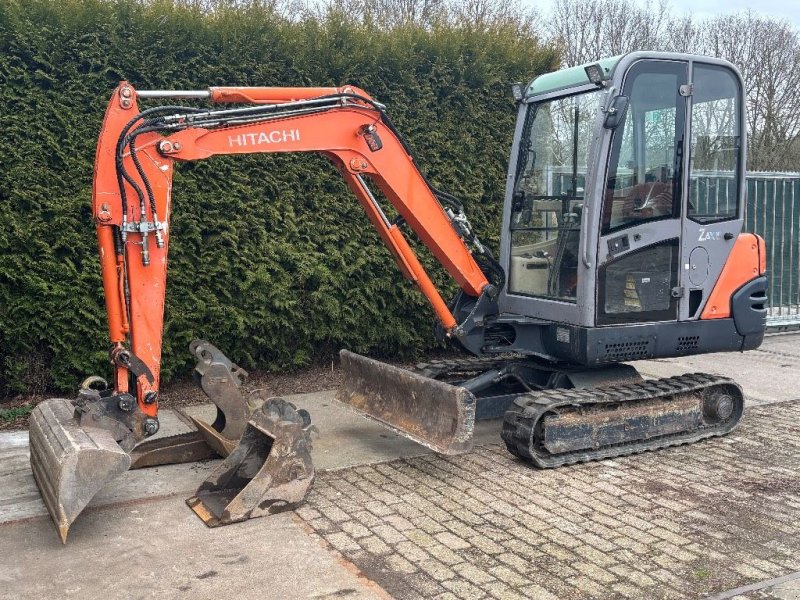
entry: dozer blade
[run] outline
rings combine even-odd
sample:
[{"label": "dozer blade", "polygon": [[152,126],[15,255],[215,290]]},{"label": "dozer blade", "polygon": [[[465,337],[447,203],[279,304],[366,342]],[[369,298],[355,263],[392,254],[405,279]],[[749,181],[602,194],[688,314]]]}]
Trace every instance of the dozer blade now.
[{"label": "dozer blade", "polygon": [[342,349],[340,357],[343,374],[343,384],[337,398],[362,414],[376,420],[403,435],[437,452],[450,455],[468,452],[472,449],[476,402],[476,398],[470,391],[347,351]]},{"label": "dozer blade", "polygon": [[293,509],[304,500],[314,478],[314,469],[311,457],[311,419],[307,412],[280,398],[273,398],[265,401],[263,405],[253,413],[237,446],[211,474],[187,503],[208,527],[215,527]]},{"label": "dozer blade", "polygon": [[103,429],[80,426],[74,415],[75,407],[71,401],[62,399],[51,399],[41,403],[32,411],[30,419],[30,456],[32,471],[46,506],[58,530],[62,543],[66,543],[70,525],[97,492],[111,480],[128,469],[130,465],[130,457],[117,443],[111,433]]}]

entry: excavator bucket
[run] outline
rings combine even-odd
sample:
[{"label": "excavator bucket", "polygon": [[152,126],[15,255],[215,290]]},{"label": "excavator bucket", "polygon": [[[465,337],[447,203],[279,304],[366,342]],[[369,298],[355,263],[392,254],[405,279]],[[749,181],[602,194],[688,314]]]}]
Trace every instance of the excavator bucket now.
[{"label": "excavator bucket", "polygon": [[470,391],[347,351],[342,349],[340,358],[343,374],[343,384],[337,398],[360,413],[437,452],[450,455],[468,452],[472,449],[476,404],[476,398]]},{"label": "excavator bucket", "polygon": [[71,401],[62,399],[51,399],[41,403],[31,412],[29,433],[30,437],[30,458],[32,471],[46,506],[58,530],[62,543],[66,543],[69,527],[95,494],[111,480],[127,470],[131,462],[129,455],[119,446],[110,432],[104,429],[81,426],[75,415],[75,407]]},{"label": "excavator bucket", "polygon": [[32,471],[46,506],[59,532],[62,542],[66,543],[69,527],[95,494],[112,479],[129,469],[199,460],[228,455],[233,451],[247,424],[251,403],[239,390],[247,374],[208,342],[196,340],[189,347],[198,359],[196,370],[201,388],[217,407],[217,417],[212,425],[193,418],[194,431],[138,443],[146,434],[144,427],[145,416],[137,410],[135,397],[127,393],[115,394],[100,377],[90,377],[82,384],[76,400],[53,399],[42,402],[33,410],[30,420],[30,456]]},{"label": "excavator bucket", "polygon": [[293,509],[303,501],[313,481],[315,473],[311,457],[311,432],[315,429],[307,412],[280,398],[273,398],[265,401],[263,405],[253,413],[237,446],[211,474],[187,503],[208,527],[215,527]]}]

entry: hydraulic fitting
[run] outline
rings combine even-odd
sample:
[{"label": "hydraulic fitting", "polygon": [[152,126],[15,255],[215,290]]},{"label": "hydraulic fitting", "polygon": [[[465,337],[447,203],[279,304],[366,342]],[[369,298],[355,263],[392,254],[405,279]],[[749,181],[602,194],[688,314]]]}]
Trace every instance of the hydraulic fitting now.
[{"label": "hydraulic fitting", "polygon": [[142,248],[142,262],[144,266],[149,266],[150,261],[149,245],[148,234],[146,230],[142,232],[142,240],[141,244]]}]

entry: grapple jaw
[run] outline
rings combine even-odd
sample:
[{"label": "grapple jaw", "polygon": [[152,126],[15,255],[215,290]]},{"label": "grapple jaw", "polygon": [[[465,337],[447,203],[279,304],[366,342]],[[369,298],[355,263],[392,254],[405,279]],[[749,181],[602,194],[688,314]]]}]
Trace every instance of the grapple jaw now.
[{"label": "grapple jaw", "polygon": [[313,481],[315,473],[311,455],[311,419],[307,412],[280,398],[273,398],[265,401],[263,405],[252,414],[238,445],[211,474],[187,503],[210,528],[293,509],[303,501]]},{"label": "grapple jaw", "polygon": [[61,399],[51,399],[41,403],[32,411],[30,419],[30,458],[33,474],[45,504],[58,530],[62,543],[66,543],[69,527],[95,494],[111,480],[130,468],[131,458],[120,446],[112,433],[106,429],[81,425],[80,418],[72,401]]},{"label": "grapple jaw", "polygon": [[449,455],[465,453],[472,449],[476,406],[476,397],[465,388],[455,386],[347,351],[341,350],[340,358],[343,374],[343,384],[337,396],[338,400],[351,407],[361,414],[376,420],[397,432],[439,453]]}]

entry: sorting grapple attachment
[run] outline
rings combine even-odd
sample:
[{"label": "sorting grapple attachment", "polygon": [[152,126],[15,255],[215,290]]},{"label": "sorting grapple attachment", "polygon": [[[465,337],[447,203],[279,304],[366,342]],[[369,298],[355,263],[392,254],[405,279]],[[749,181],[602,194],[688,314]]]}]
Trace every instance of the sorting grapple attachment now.
[{"label": "sorting grapple attachment", "polygon": [[132,469],[169,464],[191,462],[211,458],[228,456],[245,430],[249,414],[253,408],[239,388],[247,380],[248,372],[229,360],[218,348],[205,340],[195,340],[189,346],[190,352],[198,359],[194,372],[195,378],[205,394],[215,405],[217,410],[216,419],[210,424],[189,416],[196,430],[189,432],[142,442],[131,453]]},{"label": "sorting grapple attachment", "polygon": [[52,399],[41,403],[32,411],[30,419],[30,458],[33,474],[47,508],[58,530],[62,543],[66,543],[69,527],[95,494],[111,480],[127,470],[130,465],[130,456],[120,447],[112,433],[105,429],[81,426],[75,406],[70,400]]},{"label": "sorting grapple attachment", "polygon": [[470,391],[344,350],[341,350],[340,357],[343,374],[343,384],[337,397],[341,401],[364,415],[376,420],[403,435],[439,453],[449,455],[467,452],[472,449],[476,404],[476,398]]},{"label": "sorting grapple attachment", "polygon": [[303,501],[313,481],[315,472],[311,458],[311,418],[307,412],[280,398],[271,398],[252,414],[239,443],[226,459],[217,467],[187,503],[210,528],[293,509]]}]

